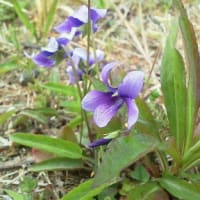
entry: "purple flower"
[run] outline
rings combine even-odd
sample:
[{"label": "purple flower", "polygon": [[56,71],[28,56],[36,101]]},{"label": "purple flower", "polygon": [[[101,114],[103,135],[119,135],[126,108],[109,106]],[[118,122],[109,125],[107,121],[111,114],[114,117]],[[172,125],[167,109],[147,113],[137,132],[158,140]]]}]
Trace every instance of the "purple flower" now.
[{"label": "purple flower", "polygon": [[112,139],[110,137],[109,139],[105,138],[100,138],[102,139],[99,139],[89,144],[90,149],[91,148],[95,148],[95,147],[108,144],[110,142],[111,142]]},{"label": "purple flower", "polygon": [[128,113],[128,128],[129,130],[136,121],[137,121],[139,112],[137,106],[133,100],[137,97],[143,86],[144,73],[140,71],[133,71],[128,73],[118,87],[114,88],[109,83],[109,79],[110,73],[113,68],[117,66],[117,62],[113,62],[104,66],[103,71],[102,69],[101,76],[103,81],[107,87],[108,91],[104,92],[95,90],[91,91],[83,98],[82,102],[82,106],[84,110],[90,111],[94,113],[93,117],[96,124],[100,127],[105,127],[114,116],[117,112],[122,106],[124,103],[127,107]]},{"label": "purple flower", "polygon": [[[73,31],[73,35],[74,35],[78,34],[77,29],[79,27],[83,25],[84,24],[88,23],[88,7],[84,5],[80,7],[73,15],[68,17],[64,22],[55,27],[55,30],[60,33],[68,33],[72,31]],[[97,26],[96,24],[99,19],[104,17],[106,14],[106,10],[102,9],[90,8],[90,17],[92,24],[92,28],[94,32],[97,30]]]},{"label": "purple flower", "polygon": [[[83,68],[85,67],[83,66],[87,67],[87,52],[85,49],[81,48],[75,48],[73,52],[72,51],[71,60],[73,62],[73,66],[74,66],[76,71],[78,80],[81,80],[83,75],[84,74],[85,74],[87,70]],[[90,67],[94,64],[101,61],[104,57],[104,53],[100,50],[96,50],[95,55],[93,54],[95,53],[91,53],[89,57],[89,65]],[[76,82],[76,80],[73,69],[71,65],[71,63],[67,68],[67,70],[66,70],[70,80],[71,85],[72,84]]]},{"label": "purple flower", "polygon": [[53,37],[49,39],[49,42],[47,46],[41,49],[43,50],[38,54],[36,55],[32,58],[34,63],[40,66],[45,67],[50,67],[54,66],[56,62],[55,57],[56,52],[58,51],[61,46],[65,46],[68,42],[69,41],[65,38],[58,38],[56,39]]}]

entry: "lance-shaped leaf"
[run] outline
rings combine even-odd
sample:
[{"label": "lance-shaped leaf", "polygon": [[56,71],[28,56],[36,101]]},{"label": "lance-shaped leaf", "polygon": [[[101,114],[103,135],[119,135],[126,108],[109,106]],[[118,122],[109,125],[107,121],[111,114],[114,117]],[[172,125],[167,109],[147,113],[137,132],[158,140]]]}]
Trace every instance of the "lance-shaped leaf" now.
[{"label": "lance-shaped leaf", "polygon": [[186,95],[185,70],[183,60],[180,54],[174,46],[176,42],[177,31],[178,29],[178,24],[176,20],[172,25],[171,30],[167,39],[161,66],[161,85],[168,117],[172,134],[176,137],[177,146],[181,152],[181,146],[185,137],[186,127],[185,128],[186,120]]},{"label": "lance-shaped leaf", "polygon": [[174,0],[174,3],[180,12],[179,22],[183,38],[183,41],[185,49],[185,56],[187,63],[188,70],[187,70],[189,74],[187,98],[187,121],[186,119],[187,127],[187,132],[186,139],[185,152],[187,151],[191,144],[192,137],[194,129],[195,121],[197,110],[200,104],[200,56],[199,54],[197,42],[194,30],[192,25],[188,18],[186,11],[181,1],[179,0]]},{"label": "lance-shaped leaf", "polygon": [[188,200],[195,200],[200,199],[200,192],[199,188],[198,188],[193,184],[179,178],[174,176],[169,175],[165,175],[164,177],[159,180],[160,183],[163,188],[165,189],[171,194],[179,199]]},{"label": "lance-shaped leaf", "polygon": [[108,184],[103,184],[96,188],[92,188],[93,181],[95,181],[92,179],[90,179],[82,183],[77,187],[72,190],[64,196],[63,197],[61,200],[91,200],[95,199],[93,197],[99,194],[102,190],[108,186]]},{"label": "lance-shaped leaf", "polygon": [[82,157],[82,149],[76,144],[72,142],[68,141],[58,138],[53,138],[46,136],[37,134],[25,133],[15,133],[10,136],[11,140],[17,143],[27,146],[35,148],[41,150],[49,152],[61,157],[65,157],[74,159],[78,159]]},{"label": "lance-shaped leaf", "polygon": [[64,157],[57,157],[55,158],[54,158],[47,160],[44,161],[36,164],[32,166],[31,166],[30,170],[33,171],[42,171],[46,170],[50,171],[55,170],[67,170],[81,168],[83,167],[83,163],[82,160],[78,159],[72,159]]},{"label": "lance-shaped leaf", "polygon": [[102,184],[111,182],[117,178],[122,170],[139,159],[143,157],[148,153],[154,150],[154,149],[158,144],[159,143],[152,138],[141,134],[139,135],[130,134],[129,136],[120,137],[114,140],[109,144],[108,149],[103,156],[102,161],[97,171],[97,173],[94,180],[94,185],[92,186],[96,187]]}]

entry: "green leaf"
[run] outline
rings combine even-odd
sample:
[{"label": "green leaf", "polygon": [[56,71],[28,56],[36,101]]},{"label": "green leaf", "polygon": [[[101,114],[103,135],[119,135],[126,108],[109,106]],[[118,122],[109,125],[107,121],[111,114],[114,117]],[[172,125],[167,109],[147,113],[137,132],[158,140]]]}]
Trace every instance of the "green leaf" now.
[{"label": "green leaf", "polygon": [[61,170],[78,169],[83,167],[83,164],[82,160],[78,159],[71,159],[63,157],[56,157],[58,158],[53,158],[39,163],[32,166],[30,168],[31,171],[42,171],[49,170],[47,171],[57,170]]},{"label": "green leaf", "polygon": [[34,24],[30,22],[30,20],[25,12],[24,12],[22,7],[18,0],[12,0],[13,6],[18,16],[21,21],[32,34],[35,35],[35,29]]},{"label": "green leaf", "polygon": [[99,194],[102,190],[108,186],[108,184],[105,184],[100,186],[96,188],[92,188],[93,180],[94,179],[89,179],[91,180],[88,180],[82,183],[77,187],[72,190],[64,196],[61,200],[93,200],[93,197]]},{"label": "green leaf", "polygon": [[23,192],[28,193],[32,192],[36,187],[37,185],[37,180],[33,178],[30,176],[26,176],[22,179],[24,180],[20,183],[20,188]]},{"label": "green leaf", "polygon": [[136,185],[129,193],[127,197],[127,200],[150,200],[149,196],[156,191],[157,191],[161,188],[154,182],[149,182],[147,183],[139,185]]},{"label": "green leaf", "polygon": [[162,187],[168,191],[171,194],[175,197],[180,198],[178,199],[189,200],[195,200],[200,199],[200,190],[191,183],[189,183],[186,181],[174,176],[168,175],[166,175],[159,180],[159,181]]},{"label": "green leaf", "polygon": [[150,109],[145,101],[139,98],[137,98],[136,101],[138,108],[140,112],[139,111],[140,116],[138,121],[136,125],[137,130],[138,130],[143,133],[151,135],[157,137],[157,138],[161,136],[159,136],[158,126],[155,120],[155,118],[152,114]]},{"label": "green leaf", "polygon": [[184,170],[188,170],[190,168],[194,167],[195,165],[199,165],[200,161],[200,141],[198,140],[195,144],[194,143],[192,147],[190,147],[190,148],[185,154],[183,157],[183,168]]},{"label": "green leaf", "polygon": [[139,159],[143,157],[148,153],[154,150],[157,144],[158,144],[157,141],[156,141],[149,137],[141,134],[139,135],[131,134],[127,136],[120,137],[112,141],[108,147],[109,148],[102,157],[102,162],[99,167],[97,171],[97,173],[94,180],[94,185],[95,187],[105,183],[108,183],[118,177],[121,170],[122,170],[129,165],[133,163]]},{"label": "green leaf", "polygon": [[25,200],[23,195],[22,194],[18,194],[18,193],[11,190],[6,189],[5,192],[11,197],[15,200]]},{"label": "green leaf", "polygon": [[10,110],[12,111],[5,112],[0,115],[0,123],[1,127],[13,114],[17,111],[15,110]]},{"label": "green leaf", "polygon": [[63,101],[60,103],[60,107],[61,106],[65,107],[67,111],[76,113],[80,114],[81,112],[81,106],[80,102],[76,101]]},{"label": "green leaf", "polygon": [[185,50],[186,63],[188,64],[188,82],[187,103],[187,107],[186,105],[187,112],[187,116],[186,123],[187,131],[186,138],[185,151],[186,153],[191,144],[192,140],[195,123],[196,116],[198,108],[200,104],[200,97],[199,93],[200,89],[200,58],[197,41],[193,27],[191,23],[188,18],[187,13],[181,1],[179,0],[174,0],[174,3],[180,12],[179,22],[183,38],[183,39]]},{"label": "green leaf", "polygon": [[17,61],[11,61],[13,60],[9,61],[8,61],[0,64],[0,75],[1,75],[8,72],[13,70],[19,67],[18,66],[16,62]]},{"label": "green leaf", "polygon": [[36,110],[30,110],[26,109],[28,110],[24,110],[20,112],[20,115],[24,115],[31,118],[36,120],[42,123],[46,124],[48,122],[48,118],[40,112]]},{"label": "green leaf", "polygon": [[170,33],[167,39],[161,66],[161,85],[168,116],[169,121],[172,134],[173,134],[176,139],[177,147],[181,153],[183,147],[186,131],[186,85],[185,80],[186,82],[184,63],[182,58],[179,52],[175,49],[174,45],[176,44],[176,38],[178,27],[177,20],[172,25]]},{"label": "green leaf", "polygon": [[136,166],[136,167],[133,172],[130,173],[130,176],[134,179],[141,182],[146,182],[148,181],[150,176],[145,167],[141,165],[140,165]]},{"label": "green leaf", "polygon": [[61,157],[65,157],[74,159],[78,159],[82,157],[82,149],[76,144],[69,141],[64,140],[59,138],[53,138],[46,136],[37,134],[25,133],[15,133],[10,136],[10,139],[15,142],[26,146],[33,147],[37,149],[49,152]]},{"label": "green leaf", "polygon": [[59,0],[53,0],[53,2],[51,4],[49,11],[47,15],[47,17],[44,30],[45,33],[49,33],[48,32],[53,22],[53,18],[55,14],[56,9],[58,1]]},{"label": "green leaf", "polygon": [[55,92],[69,96],[76,96],[78,95],[77,92],[76,88],[74,86],[70,85],[66,85],[59,83],[55,83],[51,82],[53,83],[48,83],[44,85],[40,86],[42,87],[50,90],[53,92]]},{"label": "green leaf", "polygon": [[70,121],[68,124],[68,125],[70,128],[74,128],[78,125],[82,124],[83,123],[83,119],[82,116],[80,116],[80,115],[75,117],[71,120]]}]

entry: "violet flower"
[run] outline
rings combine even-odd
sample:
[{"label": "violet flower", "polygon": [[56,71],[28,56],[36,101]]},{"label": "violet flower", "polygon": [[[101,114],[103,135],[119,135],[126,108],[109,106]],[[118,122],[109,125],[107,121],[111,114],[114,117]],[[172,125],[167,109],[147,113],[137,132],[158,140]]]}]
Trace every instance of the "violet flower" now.
[{"label": "violet flower", "polygon": [[55,65],[56,61],[55,57],[56,53],[60,48],[61,46],[65,46],[68,42],[69,41],[65,38],[55,38],[53,37],[49,39],[49,42],[47,46],[43,48],[42,49],[40,53],[36,55],[32,58],[33,62],[38,65],[44,67],[51,67]]},{"label": "violet flower", "polygon": [[[74,66],[76,71],[78,80],[81,80],[83,75],[88,71],[91,69],[86,70],[85,67],[88,67],[87,64],[87,52],[85,49],[81,48],[75,48],[73,52],[72,53],[71,58],[71,62],[73,62],[73,66]],[[104,55],[103,51],[99,50],[96,50],[95,55],[93,54],[95,53],[91,53],[89,57],[89,67],[90,67],[96,63],[102,61],[104,57]],[[71,85],[72,83],[73,85],[76,81],[76,78],[74,73],[73,68],[70,62],[68,63],[70,63],[66,71],[69,77]]]},{"label": "violet flower", "polygon": [[[84,24],[88,23],[88,7],[84,5],[83,5],[71,16],[70,16],[62,23],[55,27],[55,30],[60,33],[66,33],[73,32],[74,35],[78,34],[77,28],[83,25]],[[99,19],[104,17],[106,15],[106,11],[107,10],[103,9],[90,8],[90,17],[92,25],[92,30],[95,32],[97,30],[97,26],[96,24]]]},{"label": "violet flower", "polygon": [[91,91],[83,98],[82,102],[82,106],[85,110],[93,112],[93,116],[95,124],[100,127],[105,127],[114,116],[117,112],[122,106],[124,103],[127,107],[128,113],[128,128],[129,130],[136,121],[137,121],[139,112],[137,106],[133,100],[137,97],[143,86],[144,73],[140,71],[133,71],[128,73],[118,87],[115,88],[110,85],[108,80],[112,69],[117,66],[117,62],[113,62],[104,66],[104,67],[101,73],[102,80],[107,87],[108,91],[104,92],[95,90]]}]

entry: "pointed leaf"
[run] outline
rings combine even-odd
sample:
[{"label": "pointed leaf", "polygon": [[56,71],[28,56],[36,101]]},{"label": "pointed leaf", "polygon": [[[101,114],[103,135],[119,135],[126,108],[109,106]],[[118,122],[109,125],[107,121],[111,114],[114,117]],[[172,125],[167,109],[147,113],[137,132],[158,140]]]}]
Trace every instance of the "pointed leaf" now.
[{"label": "pointed leaf", "polygon": [[18,193],[11,190],[6,189],[5,192],[11,197],[12,197],[13,200],[24,200],[24,195],[20,194],[18,194]]},{"label": "pointed leaf", "polygon": [[176,137],[177,146],[181,152],[184,142],[183,141],[185,137],[186,129],[186,125],[185,127],[186,121],[186,85],[185,80],[186,82],[184,63],[180,53],[176,50],[174,46],[176,42],[176,38],[178,26],[177,21],[172,24],[172,27],[170,33],[167,39],[161,66],[161,85],[168,116],[169,121],[172,134]]},{"label": "pointed leaf", "polygon": [[72,159],[61,157],[56,157],[58,158],[53,158],[39,163],[32,166],[30,168],[31,171],[43,171],[47,170],[49,171],[56,170],[60,170],[62,169],[65,170],[82,168],[83,164],[82,160],[76,159]]},{"label": "pointed leaf", "polygon": [[127,197],[127,200],[137,200],[141,199],[144,200],[148,200],[150,199],[149,196],[156,191],[160,189],[159,185],[154,182],[149,182],[144,184],[138,185],[137,185],[131,190],[130,191]]},{"label": "pointed leaf", "polygon": [[46,136],[37,134],[25,133],[15,133],[10,136],[10,139],[15,142],[26,146],[33,147],[40,150],[46,151],[52,153],[61,157],[66,157],[76,159],[78,159],[82,157],[82,151],[80,147],[76,144],[69,141],[64,140],[59,138],[53,138]]},{"label": "pointed leaf", "polygon": [[179,0],[174,0],[174,2],[180,13],[179,21],[184,43],[185,51],[185,55],[188,66],[188,72],[189,74],[187,99],[187,118],[186,122],[187,132],[186,139],[185,151],[186,153],[190,146],[191,145],[193,132],[194,130],[196,114],[197,114],[197,110],[200,104],[200,58],[197,41],[193,27],[191,23],[188,18],[187,13],[184,7],[182,2]]},{"label": "pointed leaf", "polygon": [[15,110],[10,110],[12,111],[5,112],[1,114],[0,115],[0,123],[1,127],[13,114],[17,111]]},{"label": "pointed leaf", "polygon": [[28,110],[24,110],[20,112],[20,115],[24,115],[33,119],[37,120],[39,122],[46,124],[48,122],[48,118],[41,113],[35,110],[30,110],[26,109]]},{"label": "pointed leaf", "polygon": [[71,85],[65,85],[61,83],[55,83],[51,82],[53,83],[48,83],[44,85],[40,86],[42,87],[50,90],[53,92],[56,92],[62,94],[70,96],[77,96],[77,91],[75,87]]},{"label": "pointed leaf", "polygon": [[171,194],[175,197],[180,198],[178,199],[189,200],[200,199],[200,190],[191,183],[188,182],[177,177],[175,177],[170,175],[166,175],[158,181],[160,182],[160,183],[162,187],[168,191]]},{"label": "pointed leaf", "polygon": [[105,184],[98,187],[94,189],[93,187],[92,189],[93,179],[89,179],[91,180],[88,180],[82,183],[77,187],[72,190],[61,199],[62,200],[93,200],[93,197],[97,195],[107,186],[109,185],[107,184]]},{"label": "pointed leaf", "polygon": [[109,148],[105,153],[103,156],[102,161],[97,171],[97,173],[94,180],[94,185],[95,187],[105,183],[108,183],[114,179],[119,176],[120,171],[122,170],[129,165],[133,163],[144,156],[148,153],[154,150],[154,149],[158,143],[154,140],[151,138],[141,134],[139,135],[130,134],[129,136],[121,137],[118,138],[114,140],[110,143]]}]

